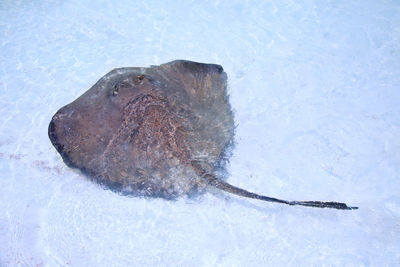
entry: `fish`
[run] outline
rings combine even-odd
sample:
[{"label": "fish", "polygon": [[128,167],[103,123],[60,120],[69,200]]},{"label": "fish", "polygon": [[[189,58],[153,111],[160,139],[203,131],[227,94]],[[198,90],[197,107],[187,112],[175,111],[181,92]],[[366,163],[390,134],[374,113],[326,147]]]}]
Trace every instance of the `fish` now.
[{"label": "fish", "polygon": [[305,201],[291,201],[260,195],[232,185],[223,179],[221,172],[228,161],[228,152],[234,142],[235,122],[227,91],[227,75],[221,65],[202,63],[184,60],[177,60],[163,64],[146,67],[127,67],[114,69],[101,78],[88,90],[75,100],[58,110],[50,121],[48,129],[49,139],[68,167],[78,169],[91,180],[113,191],[132,196],[172,199],[204,193],[210,186],[232,194],[247,198],[290,205],[349,210],[357,208],[339,202]]}]

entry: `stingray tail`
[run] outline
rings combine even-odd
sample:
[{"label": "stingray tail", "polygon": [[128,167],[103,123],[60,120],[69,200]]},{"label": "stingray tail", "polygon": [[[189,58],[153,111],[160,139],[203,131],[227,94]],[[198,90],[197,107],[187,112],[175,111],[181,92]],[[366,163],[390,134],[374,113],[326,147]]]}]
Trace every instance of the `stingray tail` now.
[{"label": "stingray tail", "polygon": [[224,181],[217,178],[213,175],[207,173],[203,173],[202,177],[207,180],[208,184],[213,186],[224,191],[237,195],[249,198],[262,200],[264,201],[280,203],[290,205],[298,205],[311,207],[324,208],[331,208],[345,210],[349,210],[358,209],[358,207],[350,207],[345,204],[346,203],[334,202],[308,201],[290,201],[278,199],[256,194],[234,186]]}]

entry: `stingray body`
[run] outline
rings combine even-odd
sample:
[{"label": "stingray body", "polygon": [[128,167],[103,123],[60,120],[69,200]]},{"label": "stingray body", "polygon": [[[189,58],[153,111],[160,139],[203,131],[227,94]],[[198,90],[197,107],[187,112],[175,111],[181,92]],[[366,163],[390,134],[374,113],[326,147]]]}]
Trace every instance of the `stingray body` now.
[{"label": "stingray body", "polygon": [[208,186],[213,186],[225,191],[241,196],[286,204],[343,209],[353,209],[343,203],[311,201],[287,201],[255,194],[231,185],[216,176],[214,169],[225,161],[224,152],[232,142],[234,134],[234,120],[227,93],[227,76],[220,65],[199,63],[188,61],[179,60],[147,68],[124,68],[114,69],[103,77],[91,88],[76,100],[60,109],[53,117],[49,126],[49,136],[51,141],[69,167],[78,168],[90,178],[114,190],[138,196],[160,197],[170,199],[203,191]]}]

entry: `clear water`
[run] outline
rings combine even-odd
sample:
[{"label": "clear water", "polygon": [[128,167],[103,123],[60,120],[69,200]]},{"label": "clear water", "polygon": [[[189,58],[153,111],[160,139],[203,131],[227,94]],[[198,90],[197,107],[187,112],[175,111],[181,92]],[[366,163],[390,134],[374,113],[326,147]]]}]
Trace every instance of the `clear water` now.
[{"label": "clear water", "polygon": [[[400,5],[397,1],[166,1],[70,1],[0,1],[0,266],[7,266],[307,266],[312,265],[345,266],[394,266],[400,263]],[[127,66],[146,66],[167,62],[175,58],[222,64],[229,77],[229,90],[237,124],[236,145],[229,167],[229,183],[270,196],[296,200],[335,200],[361,207],[357,212],[291,207],[248,200],[217,192],[210,192],[196,199],[182,199],[175,201],[123,197],[101,188],[65,166],[47,138],[47,126],[55,111],[81,94],[112,68]]]}]

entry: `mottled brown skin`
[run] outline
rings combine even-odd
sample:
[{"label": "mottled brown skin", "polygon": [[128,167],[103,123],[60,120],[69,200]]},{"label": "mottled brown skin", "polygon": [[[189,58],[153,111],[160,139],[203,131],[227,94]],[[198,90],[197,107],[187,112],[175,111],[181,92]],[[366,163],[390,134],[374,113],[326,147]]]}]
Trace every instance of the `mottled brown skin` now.
[{"label": "mottled brown skin", "polygon": [[287,201],[255,194],[231,185],[220,179],[214,173],[214,169],[224,161],[224,151],[232,142],[234,134],[234,121],[226,90],[227,84],[227,76],[220,65],[198,63],[181,60],[147,68],[125,68],[115,69],[103,77],[91,88],[76,100],[60,109],[53,117],[49,127],[49,138],[68,166],[79,169],[92,179],[114,190],[135,195],[170,199],[199,192],[209,185],[234,194],[246,197],[291,205],[298,205],[344,209],[352,209],[343,203],[310,201]]},{"label": "mottled brown skin", "polygon": [[61,109],[55,114],[49,127],[49,136],[55,146],[69,166],[80,169],[94,179],[115,189],[134,194],[156,197],[172,198],[198,191],[206,186],[206,182],[198,176],[198,170],[191,165],[193,162],[210,171],[223,160],[223,151],[232,140],[234,132],[234,122],[226,91],[226,75],[220,66],[183,61],[173,62],[149,68],[126,68],[116,69],[107,74],[81,97]]}]

